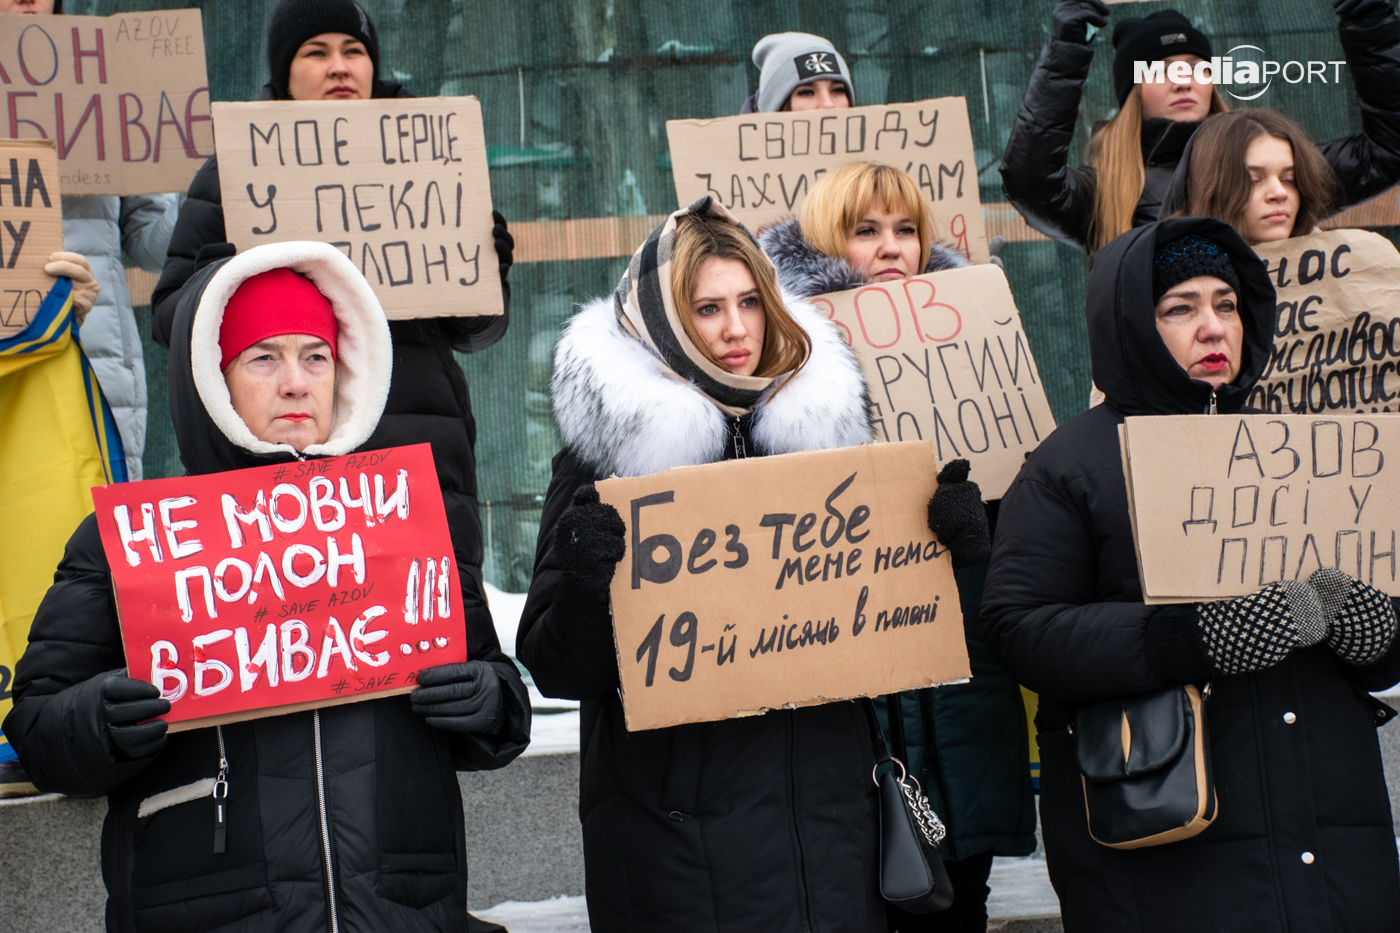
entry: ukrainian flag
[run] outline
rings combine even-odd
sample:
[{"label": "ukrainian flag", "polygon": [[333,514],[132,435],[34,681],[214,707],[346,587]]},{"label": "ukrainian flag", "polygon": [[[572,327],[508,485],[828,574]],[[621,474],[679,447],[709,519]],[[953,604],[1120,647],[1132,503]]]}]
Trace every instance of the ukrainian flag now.
[{"label": "ukrainian flag", "polygon": [[[113,416],[80,345],[69,280],[60,277],[23,330],[0,340],[0,527],[6,530],[0,537],[0,719],[9,712],[14,666],[26,646],[31,622],[72,532],[93,507],[90,488],[126,480],[125,455]],[[0,731],[0,764],[16,756]]]}]

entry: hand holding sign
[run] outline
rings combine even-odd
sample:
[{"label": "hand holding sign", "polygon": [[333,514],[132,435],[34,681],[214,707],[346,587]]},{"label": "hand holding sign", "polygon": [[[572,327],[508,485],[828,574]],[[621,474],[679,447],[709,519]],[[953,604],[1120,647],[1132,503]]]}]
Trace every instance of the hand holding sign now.
[{"label": "hand holding sign", "polygon": [[125,651],[132,676],[152,683],[172,706],[167,719],[176,730],[413,690],[420,669],[465,661],[466,643],[460,587],[436,473],[428,444],[223,473],[94,488],[100,530],[117,594]]}]

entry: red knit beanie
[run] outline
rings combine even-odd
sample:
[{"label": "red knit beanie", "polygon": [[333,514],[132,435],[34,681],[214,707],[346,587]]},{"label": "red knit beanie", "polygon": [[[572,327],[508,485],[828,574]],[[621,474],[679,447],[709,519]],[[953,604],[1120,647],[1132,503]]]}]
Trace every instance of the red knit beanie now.
[{"label": "red knit beanie", "polygon": [[226,305],[220,329],[221,371],[225,370],[247,348],[269,337],[291,334],[304,334],[324,339],[329,346],[332,358],[336,357],[338,327],[332,306],[311,281],[289,268],[278,268],[249,277],[241,283]]}]

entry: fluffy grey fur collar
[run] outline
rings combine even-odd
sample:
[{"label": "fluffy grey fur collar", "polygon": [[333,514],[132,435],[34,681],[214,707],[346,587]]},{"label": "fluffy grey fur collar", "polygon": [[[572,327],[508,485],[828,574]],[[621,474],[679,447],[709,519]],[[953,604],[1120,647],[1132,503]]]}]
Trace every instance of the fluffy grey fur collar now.
[{"label": "fluffy grey fur collar", "polygon": [[[843,259],[829,257],[813,249],[802,236],[798,220],[794,218],[765,229],[757,239],[776,266],[781,287],[796,296],[804,298],[857,288],[866,284],[865,278]],[[930,257],[924,272],[934,272],[970,264],[961,254],[935,241],[931,244]]]},{"label": "fluffy grey fur collar", "polygon": [[[591,300],[568,322],[555,351],[551,388],[555,420],[562,441],[600,475],[642,476],[679,466],[719,461],[729,432],[726,416],[697,387],[673,374],[660,359],[619,326],[612,297]],[[857,445],[870,441],[872,433],[866,384],[853,354],[833,325],[806,303],[786,298],[787,308],[812,338],[812,353],[805,367],[775,395],[779,382],[765,392],[754,408],[751,438],[761,454],[779,454]]]}]

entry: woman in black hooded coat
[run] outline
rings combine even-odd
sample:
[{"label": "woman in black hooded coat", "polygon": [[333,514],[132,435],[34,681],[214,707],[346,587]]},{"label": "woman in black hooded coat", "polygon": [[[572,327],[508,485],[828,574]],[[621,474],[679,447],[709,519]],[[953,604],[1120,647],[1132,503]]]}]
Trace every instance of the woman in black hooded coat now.
[{"label": "woman in black hooded coat", "polygon": [[[457,770],[492,770],[509,764],[529,743],[530,703],[518,671],[502,650],[485,607],[463,607],[469,662],[430,669],[468,687],[483,711],[495,706],[496,726],[484,728],[462,709],[423,707],[421,692],[165,735],[164,721],[140,722],[170,710],[153,686],[128,678],[110,571],[93,514],[74,533],[31,628],[29,645],[16,670],[13,708],[4,727],[37,787],[77,797],[107,796],[102,848],[107,930],[251,933],[291,930],[466,932],[467,855]],[[334,308],[346,370],[337,368],[336,425],[316,456],[374,449],[392,353],[381,307],[360,274],[335,248],[316,242],[261,247],[198,271],[184,290],[174,324],[169,376],[171,413],[183,463],[190,474],[206,474],[292,461],[300,457],[285,445],[261,454],[229,438],[250,433],[227,399],[203,399],[195,375],[195,365],[219,367],[219,353],[195,319],[223,312],[227,295],[251,275],[288,267],[312,280]],[[227,760],[227,848],[215,853],[213,781]],[[464,593],[471,582],[460,528],[450,528]]]},{"label": "woman in black hooded coat", "polygon": [[[510,292],[506,277],[513,260],[513,241],[500,214],[495,212],[494,236],[507,310],[498,316],[440,317],[389,321],[394,357],[390,395],[373,442],[376,447],[432,442],[447,515],[459,548],[458,560],[469,575],[463,579],[463,598],[487,611],[481,569],[484,553],[475,464],[476,428],[467,381],[452,352],[472,353],[486,349],[502,338],[508,329]],[[216,154],[207,161],[193,179],[172,234],[165,267],[152,295],[153,335],[160,346],[170,347],[176,312],[191,276],[206,263],[234,255],[234,246],[227,242]],[[341,33],[361,41],[373,64],[372,98],[413,97],[397,83],[380,78],[378,36],[371,18],[352,0],[281,0],[269,21],[267,51],[272,77],[262,90],[262,100],[291,100],[289,69],[299,47],[309,39],[327,33]]]},{"label": "woman in black hooded coat", "polygon": [[[1390,808],[1375,730],[1395,713],[1367,693],[1400,681],[1400,642],[1366,665],[1347,663],[1324,644],[1296,647],[1274,665],[1223,675],[1197,621],[1200,606],[1147,606],[1142,599],[1117,431],[1126,416],[1244,412],[1249,391],[1269,360],[1275,310],[1273,289],[1263,264],[1229,226],[1211,219],[1179,218],[1133,229],[1100,251],[1088,282],[1088,319],[1094,377],[1108,400],[1057,429],[1033,454],[1003,499],[983,605],[983,624],[988,646],[1020,681],[1041,695],[1037,722],[1042,760],[1040,812],[1050,874],[1061,902],[1066,930],[1160,931],[1390,931],[1400,916],[1400,877]],[[1169,844],[1131,850],[1108,849],[1090,838],[1070,723],[1078,704],[1210,679],[1214,687],[1206,711],[1220,815],[1201,835]],[[1185,234],[1200,234],[1224,251],[1237,275],[1244,339],[1239,376],[1219,389],[1186,375],[1157,331],[1153,283],[1154,253]]]}]

